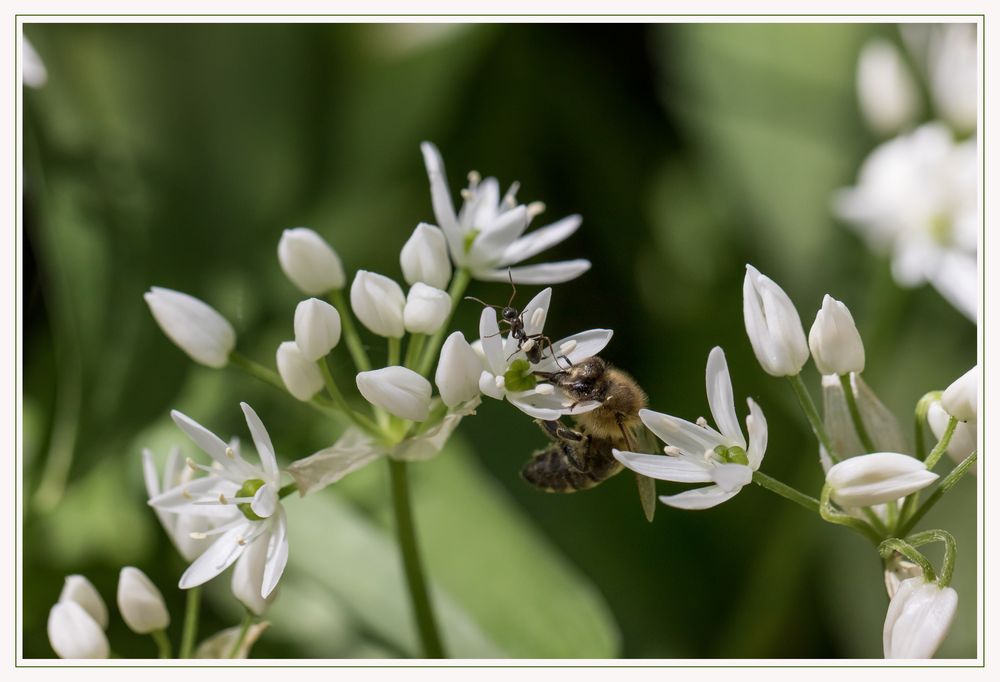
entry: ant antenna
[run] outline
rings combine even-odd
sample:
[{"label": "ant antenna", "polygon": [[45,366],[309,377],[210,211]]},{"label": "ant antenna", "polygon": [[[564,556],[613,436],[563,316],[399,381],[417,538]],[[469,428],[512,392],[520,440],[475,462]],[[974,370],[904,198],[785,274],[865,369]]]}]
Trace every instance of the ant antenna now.
[{"label": "ant antenna", "polygon": [[486,307],[494,308],[498,310],[502,308],[497,305],[493,304],[489,304],[475,297],[471,296],[465,296],[463,300],[469,300],[474,301]]},{"label": "ant antenna", "polygon": [[512,272],[510,267],[508,267],[508,275],[512,289],[512,293],[507,305],[507,307],[510,307],[516,295],[516,287],[514,284],[512,277]]}]

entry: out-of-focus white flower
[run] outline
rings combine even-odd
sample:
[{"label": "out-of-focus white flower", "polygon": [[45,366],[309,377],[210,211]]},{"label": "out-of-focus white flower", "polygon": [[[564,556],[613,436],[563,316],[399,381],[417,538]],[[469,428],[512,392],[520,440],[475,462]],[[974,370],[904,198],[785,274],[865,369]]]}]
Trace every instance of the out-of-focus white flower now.
[{"label": "out-of-focus white flower", "polygon": [[213,308],[202,301],[184,293],[160,287],[153,287],[143,296],[163,333],[180,348],[198,363],[215,368],[220,368],[226,365],[236,342],[236,334],[230,323]]},{"label": "out-of-focus white flower", "polygon": [[109,657],[110,649],[107,638],[101,626],[79,603],[71,600],[57,602],[50,610],[47,625],[47,633],[50,644],[57,655],[64,659],[104,659]]},{"label": "out-of-focus white flower", "polygon": [[297,399],[303,401],[308,401],[324,387],[324,381],[321,371],[316,363],[307,359],[296,342],[287,341],[280,344],[276,353],[276,362],[279,374],[288,391]]},{"label": "out-of-focus white flower", "polygon": [[734,497],[752,480],[753,472],[759,468],[767,447],[767,423],[763,413],[752,399],[746,399],[750,412],[746,419],[749,446],[743,434],[735,409],[733,390],[725,356],[721,348],[715,346],[709,354],[706,370],[706,384],[709,406],[719,432],[706,424],[701,425],[646,409],[639,412],[640,419],[666,446],[666,456],[612,450],[614,455],[624,466],[642,475],[657,479],[685,483],[714,483],[708,486],[692,489],[678,494],[660,497],[661,502],[676,508],[698,510],[714,507]]},{"label": "out-of-focus white flower", "polygon": [[241,659],[248,658],[250,650],[263,633],[271,625],[266,620],[251,625],[244,634],[242,626],[234,626],[218,632],[201,642],[196,649],[194,657],[198,659],[229,659],[233,648],[242,638],[242,642],[232,658]]},{"label": "out-of-focus white flower", "polygon": [[411,285],[421,282],[438,289],[446,289],[451,278],[452,268],[445,236],[438,227],[421,222],[401,249],[400,262],[405,281]]},{"label": "out-of-focus white flower", "polygon": [[[204,534],[215,526],[215,518],[211,516],[200,516],[193,514],[173,514],[154,507],[156,514],[168,536],[183,558],[190,563],[212,544]],[[142,451],[144,479],[148,499],[154,498],[167,489],[189,482],[194,472],[181,458],[179,448],[175,447],[169,452],[163,474],[162,484],[157,473],[152,451],[146,448]],[[238,453],[239,449],[238,440],[234,439],[229,445]]]},{"label": "out-of-focus white flower", "polygon": [[42,87],[46,84],[48,75],[47,70],[43,62],[31,43],[26,37],[22,36],[22,53],[21,51],[22,83],[26,86],[37,89]]},{"label": "out-of-focus white flower", "polygon": [[430,410],[432,387],[429,381],[413,370],[400,366],[390,366],[375,370],[360,372],[356,377],[356,384],[363,397],[375,406],[379,407],[396,416],[418,422],[426,420]]},{"label": "out-of-focus white flower", "polygon": [[279,498],[280,474],[270,437],[256,413],[245,403],[240,403],[261,461],[259,466],[250,463],[218,437],[190,418],[175,410],[170,413],[175,422],[215,462],[211,467],[188,462],[208,474],[171,489],[149,500],[151,506],[176,514],[216,515],[220,523],[208,533],[218,538],[188,568],[182,576],[179,585],[183,590],[198,586],[214,578],[239,559],[245,560],[246,550],[257,542],[267,546],[266,563],[259,587],[261,598],[267,598],[275,588],[287,562],[288,553],[285,514]]},{"label": "out-of-focus white flower", "polygon": [[404,325],[406,330],[411,333],[433,334],[445,323],[451,313],[452,303],[448,293],[440,289],[418,282],[413,285],[408,293],[404,309]]},{"label": "out-of-focus white flower", "polygon": [[[968,422],[958,421],[945,452],[958,464],[971,454],[977,447],[977,422],[973,420]],[[935,401],[928,407],[927,420],[933,434],[939,440],[943,437],[951,417],[945,410],[940,401]],[[978,463],[974,463],[970,470],[973,475],[977,475]]]},{"label": "out-of-focus white flower", "polygon": [[[480,375],[479,388],[482,393],[498,400],[506,399],[525,413],[537,419],[553,420],[565,415],[579,414],[597,408],[599,403],[592,401],[575,404],[550,383],[538,383],[535,372],[556,372],[589,357],[596,355],[607,345],[613,334],[612,330],[597,329],[585,331],[553,342],[550,347],[543,348],[540,362],[533,364],[528,360],[524,350],[519,350],[519,342],[511,334],[501,337],[495,309],[488,307],[483,309],[480,321],[480,340],[484,354],[485,368]],[[541,334],[551,298],[551,289],[547,288],[534,297],[523,310],[524,332],[529,337]],[[537,339],[532,343],[543,343]]]},{"label": "out-of-focus white flower", "polygon": [[975,139],[956,144],[950,131],[939,123],[930,123],[878,146],[862,164],[856,186],[841,190],[834,196],[834,209],[838,216],[851,224],[874,250],[891,254],[893,277],[900,286],[913,287],[928,281],[954,306],[971,320],[977,317],[978,289],[976,254],[979,219],[977,150]]},{"label": "out-of-focus white flower", "polygon": [[864,346],[849,309],[841,302],[825,294],[822,306],[809,333],[808,342],[815,364],[822,375],[840,375],[863,372],[865,364]]},{"label": "out-of-focus white flower", "polygon": [[456,215],[440,152],[432,143],[424,142],[421,147],[430,183],[433,208],[438,224],[444,233],[454,262],[459,266],[468,268],[475,279],[486,281],[507,281],[510,277],[515,283],[536,284],[555,284],[573,279],[589,269],[591,262],[582,259],[517,267],[508,267],[530,258],[563,241],[576,231],[582,220],[578,215],[569,216],[522,237],[532,218],[543,210],[542,204],[520,205],[516,203],[517,182],[501,199],[498,181],[490,176],[483,181],[477,173],[470,172],[468,188],[462,191],[463,205]]},{"label": "out-of-focus white flower", "polygon": [[[892,411],[887,408],[857,373],[850,375],[850,383],[863,423],[877,450],[885,452],[901,452],[907,449],[906,439],[899,423]],[[865,453],[865,449],[858,436],[847,403],[843,385],[836,375],[827,375],[822,378],[824,424],[839,457],[844,458]],[[832,466],[832,462],[821,446],[821,461],[825,472]]]},{"label": "out-of-focus white flower", "polygon": [[952,587],[942,587],[935,583],[927,582],[921,576],[907,579],[901,583],[889,605],[883,630],[884,657],[888,659],[931,659],[948,633],[956,613],[958,598],[957,592]]},{"label": "out-of-focus white flower", "polygon": [[897,49],[888,41],[882,38],[874,38],[866,43],[860,53],[857,68],[857,91],[860,108],[868,124],[880,134],[896,133],[914,122],[919,109],[919,101],[917,88],[904,60]]},{"label": "out-of-focus white flower", "polygon": [[754,352],[763,369],[773,376],[793,376],[799,374],[809,356],[809,349],[799,316],[790,298],[777,284],[748,264],[743,287],[743,309],[746,330]]},{"label": "out-of-focus white flower", "polygon": [[977,421],[978,387],[978,366],[974,366],[948,387],[943,393],[941,399],[941,404],[948,413],[961,421],[972,422]]},{"label": "out-of-focus white flower", "polygon": [[479,378],[483,370],[484,363],[482,358],[478,356],[459,330],[449,335],[442,346],[435,375],[435,383],[439,390],[442,401],[450,408],[471,400],[479,395]]},{"label": "out-of-focus white flower", "polygon": [[339,313],[336,308],[324,301],[315,298],[311,298],[300,302],[297,306],[294,317],[295,341],[304,356],[307,360],[315,362],[324,357],[338,344],[341,336],[341,321]]},{"label": "out-of-focus white flower", "polygon": [[846,459],[832,466],[827,473],[826,482],[832,489],[831,498],[838,504],[846,508],[866,507],[894,501],[927,487],[937,479],[938,475],[926,469],[923,462],[913,457],[901,453],[882,452],[863,455]]},{"label": "out-of-focus white flower", "polygon": [[149,634],[155,631],[165,630],[169,625],[170,617],[160,591],[142,571],[134,567],[123,567],[120,573],[117,594],[118,607],[124,621],[130,629],[138,634]]},{"label": "out-of-focus white flower", "polygon": [[406,299],[400,286],[393,280],[380,274],[359,270],[351,286],[350,295],[351,306],[358,319],[372,332],[380,336],[394,338],[401,338],[405,332],[403,315]]},{"label": "out-of-focus white flower", "polygon": [[302,292],[311,296],[318,296],[344,287],[345,277],[341,260],[335,251],[319,234],[309,228],[297,227],[283,231],[278,247],[278,256],[281,267],[288,279]]},{"label": "out-of-focus white flower", "polygon": [[60,602],[72,601],[80,605],[94,620],[103,630],[108,627],[108,612],[104,601],[92,583],[82,575],[70,575],[65,578],[64,585],[58,600]]},{"label": "out-of-focus white flower", "polygon": [[928,68],[931,94],[936,108],[945,119],[961,133],[974,132],[977,128],[978,103],[977,50],[977,26],[972,23],[956,23],[933,27],[928,46]]}]

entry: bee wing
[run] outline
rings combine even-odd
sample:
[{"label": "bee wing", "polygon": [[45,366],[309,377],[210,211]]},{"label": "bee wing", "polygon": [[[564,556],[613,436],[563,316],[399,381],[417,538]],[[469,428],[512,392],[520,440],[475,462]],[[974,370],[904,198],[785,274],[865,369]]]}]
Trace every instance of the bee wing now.
[{"label": "bee wing", "polygon": [[654,479],[635,473],[635,477],[637,485],[640,502],[647,520],[651,523],[653,521],[656,507],[656,491]]}]

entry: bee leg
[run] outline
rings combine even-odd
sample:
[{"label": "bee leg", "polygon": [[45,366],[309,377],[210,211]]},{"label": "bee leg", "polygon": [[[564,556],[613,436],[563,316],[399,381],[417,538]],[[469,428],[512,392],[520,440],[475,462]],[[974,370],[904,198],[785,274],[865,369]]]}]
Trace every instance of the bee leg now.
[{"label": "bee leg", "polygon": [[535,420],[544,433],[553,440],[579,442],[583,440],[585,436],[579,432],[564,426],[559,420]]},{"label": "bee leg", "polygon": [[633,451],[634,449],[631,439],[628,433],[628,429],[626,429],[624,425],[625,417],[626,416],[619,412],[615,414],[615,420],[628,451]]}]

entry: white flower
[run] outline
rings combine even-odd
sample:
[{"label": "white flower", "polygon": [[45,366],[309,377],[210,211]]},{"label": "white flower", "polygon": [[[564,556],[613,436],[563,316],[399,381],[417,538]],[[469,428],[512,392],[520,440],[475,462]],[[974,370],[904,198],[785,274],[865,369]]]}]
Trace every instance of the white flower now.
[{"label": "white flower", "polygon": [[743,434],[735,409],[733,389],[725,356],[721,348],[715,346],[709,354],[706,370],[706,386],[710,411],[719,430],[646,409],[639,412],[640,419],[658,438],[667,444],[666,456],[627,452],[613,450],[614,456],[625,466],[640,474],[656,479],[686,483],[714,483],[673,495],[660,497],[661,502],[676,508],[698,510],[714,507],[732,498],[752,480],[753,472],[759,468],[767,447],[767,423],[763,413],[753,399],[747,398],[749,413],[746,419],[749,446]]},{"label": "white flower", "polygon": [[101,626],[79,603],[71,600],[57,602],[50,611],[47,623],[47,633],[50,644],[57,655],[65,659],[104,659],[109,657],[110,649],[107,638]]},{"label": "white flower", "polygon": [[935,27],[931,34],[928,49],[930,90],[936,107],[945,119],[961,132],[971,132],[977,130],[978,104],[978,85],[977,28],[974,23],[953,23]]},{"label": "white flower", "polygon": [[918,92],[914,81],[902,56],[890,42],[882,38],[874,38],[866,43],[860,52],[857,69],[857,91],[860,108],[869,125],[880,134],[895,133],[911,124],[915,119],[919,109]]},{"label": "white flower", "polygon": [[123,619],[130,629],[138,634],[149,634],[155,631],[165,630],[169,625],[170,617],[160,591],[142,571],[134,567],[123,567],[120,573],[117,594],[117,603]]},{"label": "white flower", "polygon": [[[212,544],[203,535],[215,525],[215,518],[211,516],[199,516],[195,514],[173,514],[158,508],[153,509],[168,536],[183,558],[190,563]],[[162,485],[157,473],[152,451],[144,449],[142,453],[144,479],[148,499],[154,498],[165,490],[190,481],[194,472],[181,458],[179,448],[175,447],[169,452],[163,474]],[[234,439],[229,445],[239,453],[239,443]]]},{"label": "white flower", "polygon": [[23,84],[29,87],[37,89],[42,87],[46,84],[48,74],[45,65],[29,40],[22,35],[22,51],[21,55],[22,79]]},{"label": "white flower", "polygon": [[884,657],[888,659],[922,659],[931,658],[944,640],[954,619],[957,608],[958,594],[952,587],[942,587],[919,576],[904,580],[892,598],[888,608],[883,630]]},{"label": "white flower", "polygon": [[326,356],[339,342],[341,335],[341,321],[339,313],[336,308],[324,301],[314,298],[310,298],[299,303],[296,308],[294,318],[295,341],[305,358],[310,361],[315,362]]},{"label": "white flower", "polygon": [[308,360],[294,341],[287,341],[280,344],[276,353],[276,362],[279,374],[288,391],[297,399],[301,401],[308,401],[324,387],[324,379],[320,369],[315,362]]},{"label": "white flower", "polygon": [[82,575],[70,575],[65,578],[64,585],[57,601],[62,602],[71,601],[80,605],[94,620],[103,629],[108,627],[108,612],[104,601],[92,583]]},{"label": "white flower", "polygon": [[473,349],[459,330],[449,335],[442,346],[435,375],[435,383],[439,390],[442,401],[449,407],[453,407],[479,396],[479,378],[483,370],[484,361]]},{"label": "white flower", "polygon": [[899,286],[914,287],[928,281],[954,306],[972,320],[976,320],[978,299],[976,254],[979,225],[978,166],[975,139],[956,144],[950,131],[939,123],[930,123],[878,146],[861,165],[857,186],[839,191],[834,200],[834,211],[854,227],[874,250],[891,254],[893,275]]},{"label": "white flower", "polygon": [[743,307],[746,330],[755,354],[763,369],[773,376],[793,376],[799,374],[809,356],[809,349],[799,316],[790,298],[777,284],[748,264],[743,287]]},{"label": "white flower", "polygon": [[591,262],[582,259],[517,267],[508,267],[530,258],[568,238],[579,226],[582,219],[578,215],[569,216],[522,237],[532,218],[543,210],[540,204],[516,205],[516,182],[501,199],[497,179],[490,177],[482,181],[477,173],[469,173],[469,187],[461,193],[464,200],[461,210],[456,215],[441,156],[434,144],[423,142],[421,148],[430,182],[433,209],[438,224],[443,231],[455,264],[470,270],[474,278],[485,281],[508,281],[509,276],[515,283],[538,284],[552,284],[571,280],[588,270]]},{"label": "white flower", "polygon": [[[977,421],[963,422],[959,421],[956,425],[946,450],[948,454],[956,463],[960,463],[977,448]],[[927,420],[933,434],[939,440],[943,437],[951,417],[945,410],[940,401],[935,401],[929,407],[927,414]],[[978,462],[973,464],[970,470],[973,475],[977,475]]]},{"label": "white flower", "polygon": [[299,227],[284,230],[278,244],[278,258],[282,269],[291,282],[304,293],[311,296],[321,295],[333,290],[343,289],[345,278],[342,263],[336,252],[319,234],[309,228]]},{"label": "white flower", "polygon": [[452,268],[445,236],[438,227],[420,222],[402,249],[400,255],[400,265],[406,282],[411,285],[421,282],[439,289],[446,289],[451,278]]},{"label": "white flower", "polygon": [[972,422],[977,421],[978,387],[978,366],[974,366],[948,387],[941,396],[941,404],[948,413],[961,421]]},{"label": "white flower", "polygon": [[226,365],[236,342],[236,334],[229,322],[213,308],[202,301],[184,293],[160,287],[153,287],[144,296],[152,314],[163,332],[180,348],[198,363],[215,368],[220,368]]},{"label": "white flower", "polygon": [[938,478],[937,474],[927,470],[922,461],[908,455],[889,452],[881,452],[852,457],[833,465],[826,474],[826,483],[832,488],[831,499],[844,507],[868,507],[897,500],[928,486]]},{"label": "white flower", "polygon": [[361,372],[356,375],[356,383],[359,391],[366,400],[396,416],[419,422],[427,419],[431,403],[432,387],[429,381],[413,370],[400,366],[390,366],[376,370]]},{"label": "white flower", "polygon": [[[488,307],[483,309],[480,321],[480,337],[486,366],[479,378],[479,391],[495,399],[506,399],[525,413],[537,419],[554,420],[564,415],[579,414],[597,408],[599,403],[592,401],[575,404],[549,383],[538,383],[534,372],[556,372],[589,357],[596,355],[607,345],[613,334],[612,330],[597,329],[585,331],[548,344],[540,339],[535,339],[532,343],[546,343],[540,362],[531,364],[513,336],[501,337],[495,309]],[[525,335],[532,336],[541,334],[551,299],[551,288],[546,288],[531,300],[522,312]]]},{"label": "white flower", "polygon": [[351,306],[355,314],[365,327],[379,336],[395,338],[401,338],[405,332],[403,315],[406,299],[400,286],[393,280],[380,274],[359,270],[351,286],[350,295]]},{"label": "white flower", "polygon": [[808,344],[818,370],[825,375],[842,375],[862,372],[865,365],[865,357],[864,346],[849,309],[841,302],[825,294],[822,306],[809,333]]},{"label": "white flower", "polygon": [[411,333],[433,334],[445,323],[451,313],[452,303],[448,293],[440,289],[418,282],[411,287],[407,296],[404,312],[404,325],[406,330]]},{"label": "white flower", "polygon": [[274,590],[287,562],[288,550],[285,513],[279,499],[280,474],[270,438],[259,418],[248,404],[240,403],[261,461],[261,466],[251,465],[237,452],[214,434],[176,410],[170,414],[179,427],[215,461],[212,467],[190,463],[208,474],[160,494],[149,501],[150,505],[178,514],[214,515],[221,522],[208,533],[219,537],[189,567],[181,577],[180,588],[186,589],[200,585],[214,578],[240,558],[251,545],[262,542],[267,548],[265,566],[259,587],[261,597],[266,598]]}]

